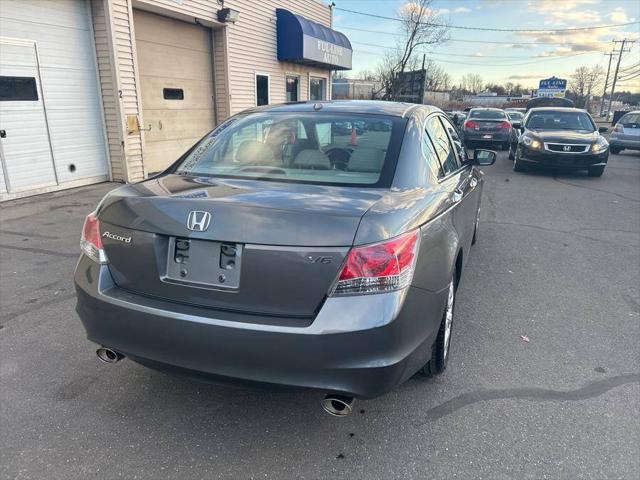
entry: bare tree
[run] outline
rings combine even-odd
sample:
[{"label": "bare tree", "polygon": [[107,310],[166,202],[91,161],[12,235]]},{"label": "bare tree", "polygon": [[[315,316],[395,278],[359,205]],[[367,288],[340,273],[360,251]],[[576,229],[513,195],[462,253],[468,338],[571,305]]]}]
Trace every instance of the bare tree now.
[{"label": "bare tree", "polygon": [[588,108],[589,99],[594,89],[601,85],[604,75],[604,70],[599,64],[591,68],[584,66],[578,67],[571,76],[571,81],[570,86],[572,91],[581,107]]},{"label": "bare tree", "polygon": [[395,50],[385,55],[378,67],[377,74],[381,82],[382,97],[386,99],[394,99],[403,88],[406,80],[403,74],[408,71],[415,70],[422,61],[421,51],[423,47],[442,43],[448,39],[447,35],[448,29],[440,15],[431,7],[435,0],[417,0],[406,4],[397,12],[401,22],[401,39],[397,44]]},{"label": "bare tree", "polygon": [[461,77],[460,84],[462,90],[466,90],[474,94],[481,92],[484,84],[482,77],[478,74],[470,73]]},{"label": "bare tree", "polygon": [[425,89],[430,91],[447,90],[451,87],[451,77],[444,69],[431,60],[428,60],[425,66],[426,76],[425,85]]}]

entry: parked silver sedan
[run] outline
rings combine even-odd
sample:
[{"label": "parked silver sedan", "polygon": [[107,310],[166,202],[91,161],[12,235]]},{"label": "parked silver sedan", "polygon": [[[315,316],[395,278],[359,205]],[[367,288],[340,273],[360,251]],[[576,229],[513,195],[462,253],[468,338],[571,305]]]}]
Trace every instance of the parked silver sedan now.
[{"label": "parked silver sedan", "polygon": [[624,115],[619,119],[610,135],[609,142],[611,154],[612,153],[616,154],[625,149],[636,150],[640,150],[640,111],[632,111]]},{"label": "parked silver sedan", "polygon": [[82,255],[76,268],[77,311],[91,340],[99,345],[98,358],[111,363],[126,357],[149,367],[214,382],[310,388],[327,392],[323,407],[335,416],[349,413],[354,397],[374,397],[387,392],[419,371],[436,375],[446,368],[451,348],[456,291],[476,237],[484,174],[476,166],[493,164],[496,153],[480,149],[469,159],[454,126],[441,110],[428,106],[381,102],[346,101],[291,104],[253,109],[234,116],[205,137],[165,172],[151,179],[111,191],[86,219],[81,241]]}]

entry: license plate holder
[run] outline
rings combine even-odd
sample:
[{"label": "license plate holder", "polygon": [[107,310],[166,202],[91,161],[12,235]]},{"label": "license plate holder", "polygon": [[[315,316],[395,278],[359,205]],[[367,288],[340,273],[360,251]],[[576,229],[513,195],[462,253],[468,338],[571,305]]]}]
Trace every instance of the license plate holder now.
[{"label": "license plate holder", "polygon": [[242,254],[242,244],[174,237],[170,237],[168,245],[166,273],[161,280],[168,283],[174,283],[203,288],[228,289],[235,289],[239,288]]},{"label": "license plate holder", "polygon": [[481,136],[483,137],[481,138],[486,139],[492,139],[493,137],[493,135],[487,134]]}]

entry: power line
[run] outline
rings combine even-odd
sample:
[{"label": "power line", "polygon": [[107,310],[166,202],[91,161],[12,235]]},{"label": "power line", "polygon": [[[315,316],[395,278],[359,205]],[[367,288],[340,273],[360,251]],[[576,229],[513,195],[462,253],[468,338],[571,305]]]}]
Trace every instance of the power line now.
[{"label": "power line", "polygon": [[629,52],[632,48],[625,50],[625,44],[633,45],[636,41],[628,41],[626,38],[621,41],[614,41],[614,44],[621,43],[620,51],[619,51],[615,73],[613,78],[613,82],[612,86],[611,93],[609,100],[609,106],[607,112],[610,112],[615,91],[616,83],[618,78],[620,63],[625,52]]},{"label": "power line", "polygon": [[[528,45],[532,46],[545,45],[570,46],[579,46],[581,47],[593,45],[603,45],[610,44],[610,41],[604,41],[585,43],[552,42],[521,42],[499,41],[494,41],[482,40],[482,43],[490,44],[509,45]],[[395,32],[389,32],[377,30],[363,29],[363,28],[339,25],[335,28],[339,29],[345,29],[370,33],[391,35],[394,36],[402,36],[403,34]],[[447,40],[443,43],[450,42],[471,43],[478,44],[479,40],[465,39],[460,39],[452,38]]]},{"label": "power line", "polygon": [[[476,58],[479,60],[486,58],[494,58],[517,59],[527,59],[532,57],[530,56],[513,56],[495,55],[461,54],[448,53],[433,51],[427,51],[422,53],[451,56],[466,57]],[[351,43],[355,44],[375,47],[385,49],[394,49],[395,47],[388,46],[377,44],[363,42],[353,41]],[[547,58],[563,56],[565,57],[568,55],[551,55]],[[580,55],[590,53],[592,52],[582,52]]]},{"label": "power line", "polygon": [[[604,25],[585,27],[581,27],[557,29],[507,29],[483,27],[475,27],[455,25],[450,25],[445,23],[431,22],[421,22],[421,25],[437,27],[443,27],[455,29],[485,31],[502,32],[568,32],[588,30],[619,27],[637,24],[639,25],[640,21],[633,21],[624,23]],[[399,18],[380,15],[352,10],[339,7],[334,7],[335,10],[381,19],[402,22],[403,20]]]}]

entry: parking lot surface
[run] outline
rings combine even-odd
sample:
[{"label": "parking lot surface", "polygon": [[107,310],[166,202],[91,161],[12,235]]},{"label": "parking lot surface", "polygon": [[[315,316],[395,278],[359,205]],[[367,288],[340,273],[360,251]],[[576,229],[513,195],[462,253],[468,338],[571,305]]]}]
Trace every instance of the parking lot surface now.
[{"label": "parking lot surface", "polygon": [[451,359],[446,373],[435,379],[415,378],[383,397],[357,403],[354,414],[340,419],[327,416],[320,408],[321,393],[248,391],[197,383],[151,371],[126,360],[112,366],[99,363],[75,313],[72,274],[79,251],[78,239],[84,217],[114,184],[99,185],[7,203],[0,206],[0,333],[1,477],[21,479],[160,478],[388,479],[392,478],[531,479],[622,478],[640,478],[640,154],[629,152],[611,156],[603,178],[589,178],[583,173],[514,173],[503,151],[493,167],[483,169],[487,172],[478,242],[471,254],[458,292]]}]

